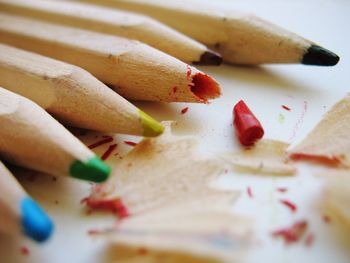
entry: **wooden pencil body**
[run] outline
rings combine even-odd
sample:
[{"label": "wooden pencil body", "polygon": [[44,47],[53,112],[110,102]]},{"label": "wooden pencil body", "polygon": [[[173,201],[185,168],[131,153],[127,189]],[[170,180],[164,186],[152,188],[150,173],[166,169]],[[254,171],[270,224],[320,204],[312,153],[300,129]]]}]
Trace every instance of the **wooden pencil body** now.
[{"label": "wooden pencil body", "polygon": [[0,44],[0,85],[12,91],[28,98],[35,102],[52,114],[58,119],[69,125],[77,127],[101,131],[141,135],[143,130],[141,122],[137,108],[111,90],[86,71],[78,67],[33,53],[5,45]]},{"label": "wooden pencil body", "polygon": [[0,187],[1,191],[0,200],[0,231],[4,233],[10,233],[19,232],[18,226],[20,222],[20,213],[18,203],[22,200],[25,195],[25,193],[23,189],[10,172],[4,165],[0,160]]},{"label": "wooden pencil body", "polygon": [[90,150],[71,134],[59,123],[35,103],[21,96],[1,88],[0,89],[0,157],[14,164],[55,175],[68,175],[71,164],[77,160],[84,161],[91,159],[95,156]]},{"label": "wooden pencil body", "polygon": [[74,64],[83,68],[127,98],[137,100],[161,101],[204,102],[220,95],[220,89],[215,80],[194,68],[164,53],[139,42],[113,36],[83,30],[44,23],[28,19],[0,14],[0,41],[15,46]]},{"label": "wooden pencil body", "polygon": [[123,11],[116,10],[79,3],[56,1],[49,1],[5,0],[0,0],[0,11],[10,13],[17,15],[26,16],[54,23],[77,27],[103,33],[115,35],[138,40],[165,52],[183,61],[190,63],[200,61],[203,54],[207,52],[207,48],[202,44],[162,24],[155,20],[145,16]]},{"label": "wooden pencil body", "polygon": [[93,2],[97,4],[105,5],[125,10],[137,12],[150,16],[207,45],[210,46],[221,54],[226,62],[250,65],[268,63],[300,63],[304,55],[313,43],[295,34],[257,17],[252,15],[233,11],[221,10],[217,8],[211,7],[199,2],[191,1],[134,0],[82,0],[85,2]]}]

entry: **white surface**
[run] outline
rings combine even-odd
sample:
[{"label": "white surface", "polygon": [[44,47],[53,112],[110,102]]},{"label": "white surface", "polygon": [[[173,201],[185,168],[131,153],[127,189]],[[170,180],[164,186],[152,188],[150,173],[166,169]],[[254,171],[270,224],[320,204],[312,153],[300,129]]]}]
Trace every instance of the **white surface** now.
[{"label": "white surface", "polygon": [[[174,119],[179,121],[176,131],[183,134],[195,134],[201,138],[203,148],[211,152],[218,153],[238,150],[238,145],[233,134],[231,110],[234,104],[240,99],[244,99],[264,125],[266,137],[294,142],[301,139],[320,119],[323,113],[348,91],[350,67],[350,53],[348,45],[350,38],[348,33],[350,2],[345,0],[317,0],[301,1],[253,0],[237,1],[224,0],[212,2],[218,5],[254,13],[316,42],[340,55],[341,61],[337,66],[329,68],[294,65],[281,65],[250,68],[225,66],[217,67],[199,67],[222,83],[223,96],[209,105],[189,105],[189,112],[181,116],[180,111],[186,104],[140,103],[136,104],[160,120]],[[319,207],[322,189],[322,181],[312,175],[322,169],[298,164],[299,174],[293,177],[277,177],[231,174],[219,179],[217,184],[226,189],[242,189],[242,196],[233,209],[255,218],[258,246],[248,254],[247,262],[330,262],[335,263],[350,262],[350,256],[346,249],[346,245],[339,240],[332,224],[327,225],[322,222],[322,212]],[[22,180],[25,187],[47,210],[56,222],[55,236],[46,244],[39,246],[22,238],[0,236],[0,262],[72,262],[76,263],[111,262],[114,256],[102,240],[92,238],[87,235],[87,230],[93,228],[106,227],[114,223],[114,217],[103,214],[96,214],[87,216],[79,203],[81,199],[89,194],[90,184],[60,178],[54,183],[50,177],[41,177],[33,182]],[[272,239],[270,234],[273,230],[304,218],[310,223],[310,228],[316,237],[312,248],[306,248],[302,243],[286,247],[281,240]],[[298,204],[299,210],[294,215],[277,201],[283,197],[287,198]],[[19,249],[26,245],[30,250],[30,256],[22,256]],[[303,122],[299,121],[305,100],[308,106]],[[286,194],[277,193],[275,189],[281,186],[287,186],[289,190]],[[251,187],[254,193],[254,199],[249,199],[245,191],[247,186]],[[281,108],[282,103],[293,109],[289,112]],[[284,124],[279,122],[279,114],[283,114],[285,118]],[[98,150],[100,155],[105,149],[106,145]],[[122,140],[122,136],[116,136],[116,140]]]}]

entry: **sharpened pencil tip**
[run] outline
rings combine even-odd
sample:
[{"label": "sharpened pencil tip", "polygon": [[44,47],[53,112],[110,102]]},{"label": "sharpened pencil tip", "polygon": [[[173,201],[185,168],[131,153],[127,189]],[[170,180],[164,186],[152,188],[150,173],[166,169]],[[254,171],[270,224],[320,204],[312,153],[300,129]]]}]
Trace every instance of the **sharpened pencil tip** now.
[{"label": "sharpened pencil tip", "polygon": [[32,239],[38,242],[43,242],[47,240],[51,235],[53,231],[54,227],[52,221],[38,204],[29,197],[25,197],[21,202],[21,217],[22,215],[21,221],[22,227],[25,234]]},{"label": "sharpened pencil tip", "polygon": [[96,156],[94,156],[94,157],[88,160],[89,161],[82,162],[78,160],[73,163],[70,168],[70,175],[73,177],[98,183],[102,182],[108,179],[109,175],[111,172],[111,168],[100,159]]},{"label": "sharpened pencil tip", "polygon": [[334,53],[328,50],[317,45],[313,45],[309,47],[307,51],[304,55],[302,61],[303,64],[308,65],[329,66],[333,66],[337,64],[340,58]]},{"label": "sharpened pencil tip", "polygon": [[201,56],[199,61],[192,62],[194,63],[192,64],[199,65],[221,65],[223,60],[220,54],[217,53],[211,50],[207,50],[209,51],[204,52]]},{"label": "sharpened pencil tip", "polygon": [[143,136],[148,137],[154,137],[159,135],[163,133],[164,129],[164,128],[160,123],[144,112],[140,110],[139,109],[139,113],[141,120],[143,128]]}]

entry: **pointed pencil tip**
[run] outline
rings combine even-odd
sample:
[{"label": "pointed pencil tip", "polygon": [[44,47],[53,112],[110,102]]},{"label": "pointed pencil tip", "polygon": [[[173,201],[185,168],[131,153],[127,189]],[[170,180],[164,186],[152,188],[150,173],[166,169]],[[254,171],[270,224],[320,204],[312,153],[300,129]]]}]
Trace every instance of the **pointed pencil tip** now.
[{"label": "pointed pencil tip", "polygon": [[32,239],[38,242],[44,242],[50,237],[52,233],[54,228],[53,224],[51,220],[39,205],[29,197],[25,197],[21,202],[21,214],[22,218],[21,221],[22,227],[25,234]]},{"label": "pointed pencil tip", "polygon": [[96,156],[94,156],[94,157],[88,160],[89,161],[82,162],[78,160],[73,163],[70,168],[70,172],[71,176],[76,178],[90,181],[99,183],[104,181],[107,180],[111,171],[111,168]]},{"label": "pointed pencil tip", "polygon": [[304,55],[302,60],[302,64],[308,65],[329,66],[333,66],[337,64],[340,58],[334,53],[328,50],[317,45],[313,45],[309,47],[307,51]]},{"label": "pointed pencil tip", "polygon": [[220,54],[217,53],[211,50],[208,50],[202,54],[199,61],[192,62],[194,63],[192,64],[199,65],[221,65],[221,64],[223,60]]},{"label": "pointed pencil tip", "polygon": [[150,137],[154,137],[159,135],[163,133],[164,129],[164,128],[160,123],[144,112],[140,110],[139,109],[139,113],[141,120],[144,131],[143,129],[143,136]]}]

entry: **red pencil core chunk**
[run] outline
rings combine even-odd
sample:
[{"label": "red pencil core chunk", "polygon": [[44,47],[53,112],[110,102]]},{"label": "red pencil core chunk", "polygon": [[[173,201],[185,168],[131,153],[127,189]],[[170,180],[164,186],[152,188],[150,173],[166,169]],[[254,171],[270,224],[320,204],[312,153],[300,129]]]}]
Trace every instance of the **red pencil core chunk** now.
[{"label": "red pencil core chunk", "polygon": [[89,207],[93,209],[100,210],[108,210],[112,212],[113,213],[117,214],[118,217],[123,218],[127,217],[130,215],[128,210],[124,203],[123,203],[122,199],[106,200],[96,200],[89,198],[87,198],[81,201],[84,203]]},{"label": "red pencil core chunk", "polygon": [[235,126],[237,135],[239,140],[242,145],[246,146],[250,146],[254,144],[258,140],[262,138],[264,134],[264,131],[260,123],[254,115],[250,110],[243,100],[240,100],[234,107],[233,112],[234,118],[233,125]]},{"label": "red pencil core chunk", "polygon": [[208,102],[208,99],[211,99],[219,97],[221,95],[221,91],[219,86],[217,82],[214,79],[207,75],[202,73],[198,73],[193,76],[192,81],[191,90],[200,100],[204,102]]}]

